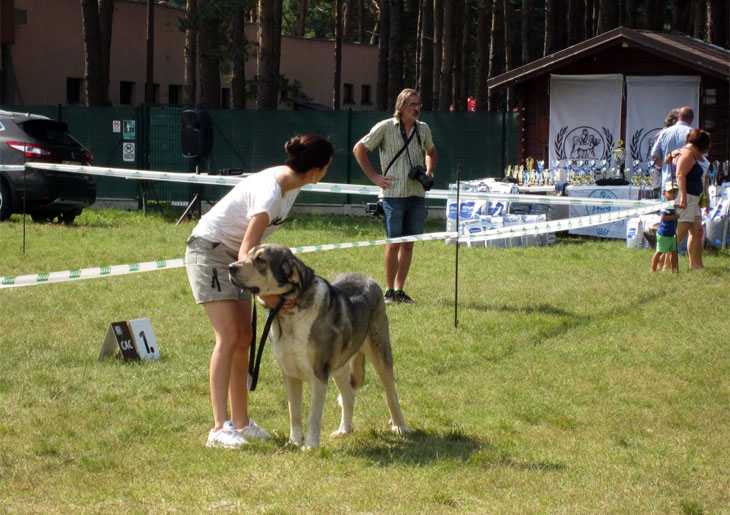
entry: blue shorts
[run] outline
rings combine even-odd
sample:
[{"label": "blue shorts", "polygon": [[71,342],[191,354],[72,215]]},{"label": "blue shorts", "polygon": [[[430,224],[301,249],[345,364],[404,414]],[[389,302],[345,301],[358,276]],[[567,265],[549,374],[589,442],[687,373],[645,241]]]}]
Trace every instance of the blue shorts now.
[{"label": "blue shorts", "polygon": [[383,198],[383,208],[385,216],[386,234],[388,238],[395,238],[403,236],[417,235],[423,233],[425,214],[425,198],[418,196],[412,196],[403,198]]}]

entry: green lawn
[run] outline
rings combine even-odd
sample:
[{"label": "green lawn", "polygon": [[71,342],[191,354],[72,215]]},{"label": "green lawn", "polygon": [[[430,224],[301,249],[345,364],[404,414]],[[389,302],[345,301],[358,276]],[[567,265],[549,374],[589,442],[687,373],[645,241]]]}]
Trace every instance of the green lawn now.
[{"label": "green lawn", "polygon": [[[264,355],[258,389],[251,394],[250,412],[275,438],[234,452],[203,447],[211,422],[207,372],[213,337],[203,310],[194,304],[183,268],[84,281],[0,290],[0,512],[21,513],[259,512],[264,513],[730,513],[730,251],[705,251],[705,271],[688,273],[686,257],[680,256],[681,274],[648,273],[652,251],[626,250],[624,242],[562,237],[550,247],[459,249],[459,328],[454,328],[454,246],[438,242],[418,242],[407,290],[417,305],[388,307],[400,401],[412,434],[399,436],[389,433],[383,390],[371,366],[357,401],[352,436],[329,440],[340,420],[333,383],[325,406],[322,447],[306,454],[287,445],[288,416],[282,379],[269,351]],[[0,277],[182,257],[192,221],[175,226],[176,216],[87,209],[73,226],[28,223],[23,255],[23,225],[17,215],[0,226]],[[295,246],[383,238],[382,224],[368,218],[297,216],[269,240]],[[162,355],[160,361],[131,364],[115,359],[100,362],[96,359],[109,322],[149,317]],[[382,246],[303,254],[299,256],[325,279],[345,270],[369,274],[382,283]],[[441,232],[445,223],[434,220],[427,230]]]}]

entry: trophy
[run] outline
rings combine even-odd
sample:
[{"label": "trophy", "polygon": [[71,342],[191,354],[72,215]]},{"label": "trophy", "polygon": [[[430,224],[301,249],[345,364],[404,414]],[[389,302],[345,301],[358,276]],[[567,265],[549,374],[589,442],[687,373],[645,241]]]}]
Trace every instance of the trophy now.
[{"label": "trophy", "polygon": [[602,159],[599,163],[600,167],[601,167],[599,173],[598,171],[597,177],[599,174],[601,179],[606,179],[606,174],[608,162],[606,159]]},{"label": "trophy", "polygon": [[640,167],[641,160],[634,159],[632,162],[633,166],[633,172],[631,178],[632,184],[637,185],[641,185],[642,177]]},{"label": "trophy", "polygon": [[720,173],[720,162],[719,160],[715,160],[712,164],[712,173],[710,176],[710,180],[711,184],[716,186],[717,184]]},{"label": "trophy", "polygon": [[505,169],[504,173],[504,177],[506,178],[511,177],[512,174],[511,165],[508,165]]},{"label": "trophy", "polygon": [[[625,151],[623,147],[623,140],[619,139],[615,148],[611,150],[611,155],[616,167],[616,173],[620,175],[625,161]],[[620,178],[618,175],[614,178]]]},{"label": "trophy", "polygon": [[532,171],[534,168],[534,161],[535,161],[533,157],[529,156],[530,157],[527,157],[525,161],[526,167],[528,171]]},{"label": "trophy", "polygon": [[519,165],[518,174],[518,183],[521,187],[523,185],[525,177],[524,166],[525,165]]}]

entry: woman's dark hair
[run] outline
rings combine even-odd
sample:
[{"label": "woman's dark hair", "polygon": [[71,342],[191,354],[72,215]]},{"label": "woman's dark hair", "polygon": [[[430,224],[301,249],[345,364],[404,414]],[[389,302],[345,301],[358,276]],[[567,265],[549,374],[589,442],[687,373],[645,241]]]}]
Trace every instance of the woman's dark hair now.
[{"label": "woman's dark hair", "polygon": [[334,150],[332,144],[325,138],[321,136],[312,134],[296,136],[285,142],[285,149],[288,155],[286,165],[293,169],[297,173],[304,173],[313,168],[321,168],[328,164],[333,156]]},{"label": "woman's dark hair", "polygon": [[688,133],[687,137],[686,142],[693,145],[701,152],[705,152],[709,150],[711,141],[710,134],[706,131],[698,129],[693,129]]}]

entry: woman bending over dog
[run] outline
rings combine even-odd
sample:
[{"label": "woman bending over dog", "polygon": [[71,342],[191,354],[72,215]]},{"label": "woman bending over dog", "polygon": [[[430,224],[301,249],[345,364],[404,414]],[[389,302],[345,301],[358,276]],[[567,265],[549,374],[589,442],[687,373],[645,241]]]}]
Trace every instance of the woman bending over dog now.
[{"label": "woman bending over dog", "polygon": [[[265,169],[244,179],[203,216],[188,239],[185,258],[188,277],[196,302],[203,305],[215,333],[215,345],[210,362],[209,376],[214,425],[208,434],[207,447],[238,448],[252,440],[266,440],[270,436],[249,417],[247,399],[248,351],[252,335],[251,318],[251,295],[231,283],[227,265],[240,259],[278,228],[285,220],[302,186],[317,183],[325,176],[333,158],[334,148],[326,138],[315,135],[293,137],[284,145],[288,156],[285,164]],[[275,307],[279,300],[278,296],[261,297],[269,306]],[[231,417],[227,417],[229,401]]]}]

